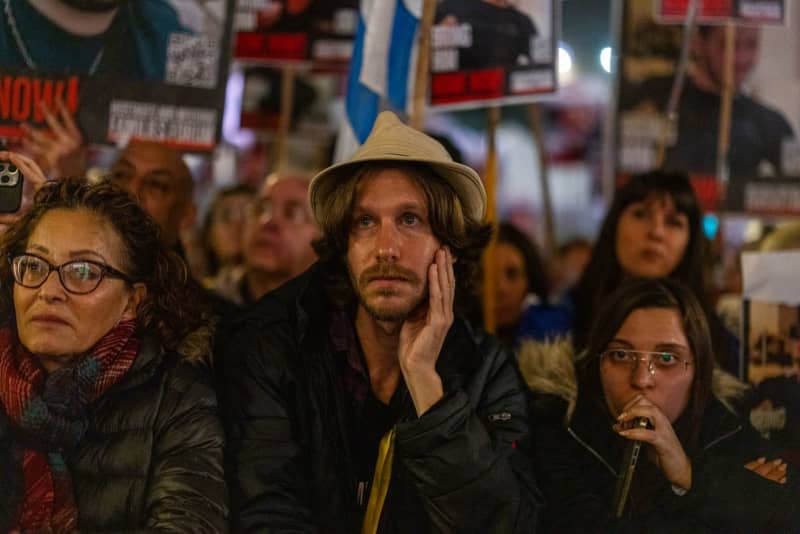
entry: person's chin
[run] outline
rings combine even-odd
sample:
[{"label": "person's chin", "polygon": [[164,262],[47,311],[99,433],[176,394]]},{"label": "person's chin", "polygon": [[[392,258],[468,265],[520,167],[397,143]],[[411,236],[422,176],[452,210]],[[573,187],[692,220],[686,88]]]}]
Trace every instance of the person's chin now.
[{"label": "person's chin", "polygon": [[631,274],[636,277],[640,278],[653,279],[665,277],[671,273],[659,262],[641,262]]},{"label": "person's chin", "polygon": [[365,299],[365,306],[370,315],[377,320],[386,321],[402,321],[406,319],[413,310],[413,306],[408,302],[407,298],[403,298],[399,295],[395,294],[390,295],[382,294],[374,294]]},{"label": "person's chin", "polygon": [[23,343],[29,352],[43,358],[55,361],[68,361],[74,358],[75,354],[83,352],[79,350],[70,350],[72,347],[65,347],[61,340],[53,339],[41,339],[27,344]]}]

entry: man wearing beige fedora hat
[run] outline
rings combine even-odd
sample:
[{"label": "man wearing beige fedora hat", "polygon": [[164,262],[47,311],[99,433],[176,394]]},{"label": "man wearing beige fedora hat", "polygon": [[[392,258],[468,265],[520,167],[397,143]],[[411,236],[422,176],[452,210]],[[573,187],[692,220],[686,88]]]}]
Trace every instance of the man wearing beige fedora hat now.
[{"label": "man wearing beige fedora hat", "polygon": [[224,361],[224,401],[229,428],[228,473],[232,494],[234,531],[352,532],[533,532],[541,501],[528,460],[529,426],[525,389],[514,361],[496,339],[481,332],[459,317],[460,305],[468,300],[480,253],[490,237],[490,227],[482,223],[487,199],[481,180],[471,168],[454,162],[438,142],[402,123],[394,114],[381,112],[368,139],[350,160],[327,168],[312,179],[309,194],[312,211],[323,235],[314,245],[320,259],[309,271],[261,299],[252,309],[232,342]]}]

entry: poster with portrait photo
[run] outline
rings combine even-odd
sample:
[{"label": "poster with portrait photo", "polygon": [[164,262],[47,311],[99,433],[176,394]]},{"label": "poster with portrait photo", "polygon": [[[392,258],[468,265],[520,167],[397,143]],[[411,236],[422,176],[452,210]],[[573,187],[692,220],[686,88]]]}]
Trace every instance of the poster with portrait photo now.
[{"label": "poster with portrait photo", "polygon": [[52,110],[60,99],[75,116],[85,140],[90,143],[106,143],[138,138],[168,143],[178,148],[203,151],[213,148],[219,136],[230,52],[230,37],[234,0],[11,0],[0,0],[0,136],[13,139],[21,136],[20,123],[47,126],[40,104]]},{"label": "poster with portrait photo", "polygon": [[747,380],[753,385],[755,393],[751,421],[758,430],[775,442],[783,450],[787,460],[800,465],[800,288],[797,278],[800,271],[800,251],[778,252],[744,253],[742,259],[743,293],[744,298],[742,343],[743,365]]},{"label": "poster with portrait photo", "polygon": [[459,109],[491,105],[514,104],[535,101],[541,94],[554,92],[557,87],[556,64],[559,15],[558,0],[438,0],[432,33],[431,75],[429,87],[431,107],[442,109]]},{"label": "poster with portrait photo", "polygon": [[359,0],[238,0],[234,21],[236,40],[234,54],[237,59],[274,64],[310,64],[318,69],[344,71],[348,68],[358,21]]},{"label": "poster with portrait photo", "polygon": [[[800,10],[783,11],[784,24],[754,25],[752,16],[746,25],[737,25],[733,75],[734,86],[728,155],[724,168],[717,161],[720,115],[720,94],[724,72],[725,25],[701,23],[691,36],[690,61],[678,103],[675,122],[668,121],[666,115],[683,39],[683,26],[672,21],[668,23],[654,17],[661,4],[656,0],[632,0],[624,3],[620,41],[615,138],[616,169],[618,176],[652,170],[658,167],[688,172],[707,199],[706,208],[757,214],[800,214],[800,204],[788,205],[785,201],[787,190],[792,197],[800,194],[800,151],[797,140],[800,127],[800,41],[797,30],[800,25]],[[726,183],[717,170],[728,168]],[[743,2],[731,4],[738,9]]]}]

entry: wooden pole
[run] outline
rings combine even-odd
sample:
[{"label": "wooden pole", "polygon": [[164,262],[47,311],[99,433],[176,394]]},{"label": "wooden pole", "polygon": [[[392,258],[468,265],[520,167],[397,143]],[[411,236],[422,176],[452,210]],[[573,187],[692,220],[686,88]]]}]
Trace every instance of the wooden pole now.
[{"label": "wooden pole", "polygon": [[537,153],[538,165],[538,172],[542,194],[544,218],[544,246],[548,256],[552,255],[556,249],[555,228],[554,217],[552,203],[552,197],[549,185],[549,177],[546,148],[544,140],[544,129],[540,104],[530,104],[528,107],[528,119]]},{"label": "wooden pole", "polygon": [[[487,194],[487,208],[485,218],[485,222],[495,225],[496,221],[496,188],[498,171],[497,161],[496,133],[501,117],[501,109],[497,106],[488,107],[487,133],[487,152],[485,177],[484,181]],[[496,267],[494,261],[494,252],[496,237],[495,235],[482,256],[483,278],[483,313],[484,327],[487,332],[492,333],[496,332],[495,308]]]},{"label": "wooden pole", "polygon": [[289,137],[294,96],[294,88],[295,70],[290,66],[284,66],[281,71],[281,94],[279,124],[276,141],[275,154],[275,162],[274,169],[278,171],[284,170],[288,167],[289,161]]},{"label": "wooden pole", "polygon": [[736,28],[734,20],[729,20],[725,28],[725,57],[723,83],[721,90],[720,113],[717,152],[717,178],[723,192],[728,182],[730,174],[729,156],[732,104],[735,91],[734,80],[735,45],[736,35]]},{"label": "wooden pole", "polygon": [[428,95],[428,86],[430,71],[430,61],[432,46],[432,30],[436,6],[436,0],[424,0],[423,9],[418,32],[419,37],[412,107],[409,119],[409,125],[418,130],[423,130],[425,122],[425,112]]},{"label": "wooden pole", "polygon": [[681,54],[675,70],[675,75],[665,113],[664,121],[662,119],[660,138],[657,146],[655,159],[657,168],[664,167],[667,146],[672,142],[672,138],[678,122],[678,108],[689,62],[689,53],[694,35],[695,23],[698,10],[698,0],[690,0],[687,10],[687,14],[684,24]]}]

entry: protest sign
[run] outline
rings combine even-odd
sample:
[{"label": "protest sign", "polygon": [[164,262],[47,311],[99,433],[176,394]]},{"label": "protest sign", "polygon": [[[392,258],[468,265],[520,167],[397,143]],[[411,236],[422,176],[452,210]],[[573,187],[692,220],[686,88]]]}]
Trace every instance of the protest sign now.
[{"label": "protest sign", "polygon": [[358,0],[240,0],[237,5],[234,26],[236,33],[235,57],[244,60],[275,64],[312,64],[315,68],[345,70],[352,54],[352,44],[358,21]]},{"label": "protest sign", "polygon": [[27,0],[2,0],[3,8],[0,12],[0,136],[11,138],[21,137],[20,124],[24,122],[37,126],[46,126],[41,104],[52,110],[59,99],[75,114],[85,140],[90,143],[118,142],[131,138],[159,141],[188,150],[211,150],[218,140],[227,77],[233,0],[155,0],[86,2],[81,8],[59,0],[35,6]]},{"label": "protest sign", "polygon": [[[700,13],[700,23],[687,38],[681,25],[662,23],[664,14],[685,14],[686,2],[633,0],[625,2],[619,49],[620,61],[615,134],[617,175],[624,175],[662,169],[688,172],[698,189],[703,191],[706,209],[776,214],[800,214],[800,204],[786,205],[785,193],[796,199],[800,192],[800,146],[796,140],[800,121],[800,106],[796,97],[800,82],[795,66],[800,58],[800,41],[791,25],[797,25],[798,12],[787,13],[780,2],[779,22],[786,22],[785,26],[755,26],[755,2],[705,2]],[[726,31],[733,36],[730,58],[730,114],[724,106]],[[688,44],[688,66],[683,84],[674,92],[683,42]],[[675,115],[669,116],[668,103],[673,94],[677,95]],[[721,22],[736,21],[736,26],[705,24],[716,17]],[[720,124],[728,124],[726,142],[720,143]],[[744,26],[742,13],[751,15]]]},{"label": "protest sign", "polygon": [[496,2],[484,0],[438,0],[433,26],[430,91],[430,106],[438,108],[462,108],[530,102],[538,99],[539,95],[555,91],[557,87],[556,75],[558,4],[557,0],[521,0],[517,2]]}]

